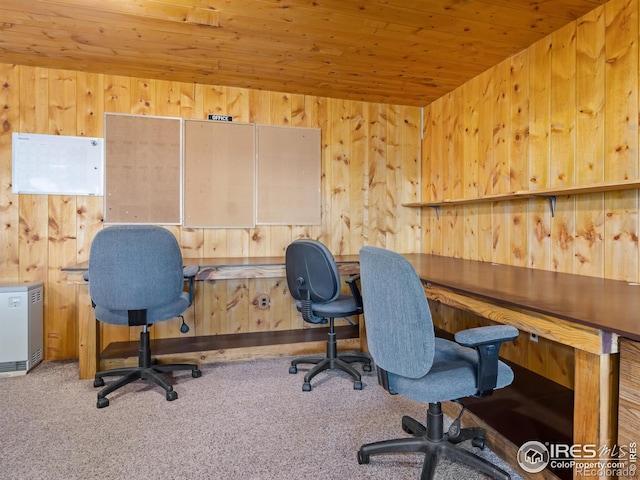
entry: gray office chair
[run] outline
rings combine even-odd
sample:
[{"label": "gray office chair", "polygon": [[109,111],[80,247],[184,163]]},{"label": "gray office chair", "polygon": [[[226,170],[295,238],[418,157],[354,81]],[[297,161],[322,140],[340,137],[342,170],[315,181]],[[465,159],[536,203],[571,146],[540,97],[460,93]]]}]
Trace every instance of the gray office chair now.
[{"label": "gray office chair", "polygon": [[470,439],[475,447],[485,448],[484,430],[477,428],[460,429],[460,417],[464,409],[450,427],[448,433],[444,433],[441,402],[472,396],[479,397],[490,395],[494,389],[508,386],[514,380],[511,368],[497,358],[501,343],[517,338],[518,330],[512,326],[497,325],[464,330],[455,335],[455,342],[435,337],[430,310],[421,281],[411,264],[399,254],[376,247],[363,247],[360,251],[360,272],[369,350],[376,366],[379,384],[391,394],[398,394],[416,401],[428,403],[426,426],[409,416],[402,417],[402,429],[413,436],[362,445],[358,453],[359,464],[369,464],[371,455],[393,452],[421,452],[425,454],[420,480],[433,479],[438,458],[444,457],[465,464],[494,478],[503,479],[511,478],[506,472],[471,452],[456,445]]},{"label": "gray office chair", "polygon": [[[95,373],[94,387],[105,386],[104,377],[122,377],[106,385],[97,395],[97,408],[103,408],[109,405],[108,394],[123,386],[139,379],[151,381],[164,389],[169,402],[179,397],[167,379],[161,374],[181,370],[191,370],[193,378],[201,377],[201,372],[196,364],[159,364],[152,360],[148,328],[152,324],[180,316],[193,302],[193,281],[197,269],[189,268],[184,269],[180,249],[175,237],[166,229],[154,226],[115,226],[104,229],[97,233],[91,245],[88,275],[90,295],[96,318],[100,321],[112,324],[143,327],[140,338],[138,367],[121,368]],[[189,292],[183,292],[185,276],[189,281]],[[183,332],[186,326],[183,319]]]},{"label": "gray office chair", "polygon": [[321,372],[328,369],[339,369],[351,375],[354,379],[354,389],[362,390],[361,374],[349,364],[362,361],[364,371],[371,371],[371,359],[366,355],[338,355],[334,322],[335,318],[346,318],[352,325],[356,325],[348,317],[363,313],[360,291],[356,283],[359,277],[355,276],[346,281],[351,290],[351,295],[341,293],[341,284],[339,272],[334,257],[324,244],[318,241],[309,239],[300,239],[291,243],[286,249],[286,276],[289,290],[295,301],[296,306],[305,321],[314,324],[329,324],[326,357],[304,357],[292,360],[289,372],[293,374],[297,373],[297,365],[303,363],[316,364],[305,376],[302,391],[311,391],[311,379]]}]

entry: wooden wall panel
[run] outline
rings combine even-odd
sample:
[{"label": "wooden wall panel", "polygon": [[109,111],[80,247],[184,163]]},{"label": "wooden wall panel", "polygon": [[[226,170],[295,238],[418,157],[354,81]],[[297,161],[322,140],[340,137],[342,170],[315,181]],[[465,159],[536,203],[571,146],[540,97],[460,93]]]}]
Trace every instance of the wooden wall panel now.
[{"label": "wooden wall panel", "polygon": [[[445,101],[441,99],[426,107],[425,118],[431,119],[432,127],[426,128],[423,150],[430,161],[424,166],[423,182],[430,186],[421,192],[432,200],[450,197],[452,174],[437,159],[465,158],[465,197],[474,197],[472,186],[476,181],[480,195],[508,191],[638,178],[638,1],[614,0],[533,45],[510,60],[510,72],[501,63],[449,95],[454,109],[443,108]],[[463,249],[463,257],[568,272],[632,280],[638,278],[638,191],[557,197],[555,216],[551,216],[550,202],[536,199],[523,202],[498,202],[465,207],[465,241],[474,244]],[[423,229],[429,236],[424,243],[432,253],[441,245],[443,254],[456,256],[457,252],[447,245],[454,245],[459,235],[452,225],[451,209],[447,209],[441,221],[432,221],[433,215],[423,213]],[[473,123],[473,105],[478,105],[477,170],[466,149],[475,144],[475,139],[466,138],[462,146],[450,140],[457,134],[457,124],[447,119],[462,116],[465,123]],[[501,236],[509,237],[510,249],[501,248]],[[434,155],[440,145],[449,146],[444,154]],[[466,98],[477,90],[474,100]],[[471,232],[476,232],[477,240],[472,241]]]},{"label": "wooden wall panel", "polygon": [[[550,94],[551,86],[550,63],[551,39],[548,37],[536,43],[529,49],[530,67],[530,98],[529,105],[530,109],[528,175],[528,189],[533,190],[549,187],[550,150]],[[549,270],[550,266],[551,214],[548,205],[537,200],[529,201],[528,218],[529,241],[528,266],[535,268]]]},{"label": "wooden wall panel", "polygon": [[[368,230],[364,235],[367,240],[365,244],[386,247],[387,215],[386,200],[387,196],[386,187],[386,179],[387,127],[387,107],[383,105],[369,104],[369,146],[367,154],[368,160],[367,167],[368,189],[369,194],[366,206],[368,214]],[[340,218],[336,213],[332,212],[334,218]]]},{"label": "wooden wall panel", "polygon": [[[399,177],[398,172],[401,167],[401,145],[402,125],[395,122],[388,124],[387,135],[386,174],[386,187],[389,203],[387,208],[385,238],[385,244],[387,249],[396,250],[396,244],[395,239],[400,226],[399,212],[397,207],[401,193],[398,183],[401,179]],[[400,118],[399,111],[402,107],[390,105],[387,108],[389,112],[389,117]]]},{"label": "wooden wall panel", "polygon": [[[421,142],[421,172],[420,191],[421,197],[425,202],[434,199],[434,194],[435,186],[433,182],[433,171],[435,168],[435,160],[433,157],[433,151],[437,142],[430,141],[434,135],[433,108],[423,110],[422,114],[423,118],[422,123]],[[422,227],[422,251],[426,253],[433,253],[433,240],[440,237],[431,230],[438,225],[435,213],[433,208],[424,208],[420,209],[420,220]]]},{"label": "wooden wall panel", "polygon": [[[350,205],[365,205],[365,194],[366,190],[365,180],[368,134],[367,124],[368,120],[368,111],[361,102],[351,102],[350,129],[351,134],[350,141],[350,151],[349,172],[350,184],[348,193]],[[365,208],[357,209],[352,208],[349,217],[349,230],[348,249],[352,252],[359,250],[365,229]],[[420,149],[414,146],[417,152]]]},{"label": "wooden wall panel", "polygon": [[[18,277],[14,280],[25,281],[38,281],[48,286],[48,259],[47,255],[48,243],[48,195],[20,195],[19,200],[12,194],[12,201],[18,206],[19,220],[19,230],[11,242],[18,245],[19,251]],[[19,72],[19,89],[20,95],[17,99],[20,116],[18,124],[13,126],[17,131],[29,133],[49,133],[49,70],[40,68],[26,68]],[[60,352],[60,339],[62,335],[56,330],[61,324],[56,317],[52,322],[47,321],[43,327],[43,331],[45,342],[44,349],[45,359]],[[44,288],[44,304],[45,312],[50,311],[51,305],[49,289]],[[72,339],[75,332],[73,328],[69,333]],[[72,350],[71,356],[76,353]]]},{"label": "wooden wall panel", "polygon": [[[510,73],[510,91],[511,97],[509,122],[511,126],[509,138],[509,191],[526,190],[528,183],[528,169],[529,129],[530,116],[529,107],[529,52],[526,50],[511,58]],[[513,260],[513,264],[519,266],[526,266],[527,260],[528,243],[527,200],[513,202],[511,209],[511,214],[508,214],[506,220],[509,231],[509,241],[508,254]]]},{"label": "wooden wall panel", "polygon": [[[419,251],[422,240],[422,232],[420,226],[420,212],[402,207],[402,203],[419,201],[420,195],[421,162],[420,158],[421,152],[420,132],[421,124],[421,110],[403,106],[399,112],[401,117],[397,119],[402,133],[399,139],[399,147],[397,168],[394,173],[398,179],[399,198],[394,206],[398,220],[397,229],[394,236],[395,242],[395,249],[402,252],[407,251]],[[360,193],[364,192],[364,188],[360,187]]]},{"label": "wooden wall panel", "polygon": [[[478,133],[480,128],[479,122],[480,88],[480,82],[476,80],[464,85],[461,93],[464,101],[463,134],[463,187],[462,198],[468,198],[479,197],[478,189],[479,185],[478,159],[479,137]],[[463,206],[464,225],[463,229],[464,241],[462,257],[474,260],[478,260],[478,229],[479,221],[477,205],[471,204]]]},{"label": "wooden wall panel", "polygon": [[223,281],[204,281],[201,288],[203,292],[202,303],[202,318],[196,317],[196,332],[200,335],[211,335],[223,333],[228,333],[226,322],[227,288],[227,282]]},{"label": "wooden wall panel", "polygon": [[492,69],[493,75],[493,115],[492,122],[493,142],[492,147],[493,151],[491,169],[490,189],[491,193],[507,193],[511,191],[510,172],[511,157],[510,144],[511,118],[510,120],[511,100],[511,59],[502,62]]},{"label": "wooden wall panel", "polygon": [[[457,94],[448,94],[443,97],[443,127],[448,133],[444,135],[442,160],[444,164],[442,171],[443,198],[455,199],[462,198],[463,190],[463,159],[460,126],[463,116],[454,106],[458,99]],[[447,206],[441,209],[442,226],[450,240],[442,243],[441,248],[442,254],[455,257],[462,257],[464,236],[463,206]]]},{"label": "wooden wall panel", "polygon": [[[576,74],[575,70],[576,56],[575,22],[554,33],[551,40],[551,117],[550,186],[571,186],[575,184],[575,126],[576,104],[575,92]],[[555,217],[552,223],[551,253],[553,270],[572,273],[574,261],[575,215],[575,196],[557,196]]]},{"label": "wooden wall panel", "polygon": [[[450,175],[438,159],[464,158],[465,198],[475,197],[473,182],[477,183],[480,196],[502,191],[532,190],[555,186],[583,185],[640,178],[638,124],[640,111],[638,46],[639,0],[612,0],[511,58],[509,71],[500,63],[450,94],[453,109],[444,113],[443,98],[425,107],[424,117],[431,122],[424,128],[422,201],[448,198]],[[462,257],[600,277],[636,281],[640,274],[638,243],[640,208],[637,189],[629,191],[557,196],[554,217],[548,200],[540,199],[465,205],[465,245]],[[541,339],[537,344],[518,340],[527,352],[527,367],[571,387],[574,352]],[[445,214],[437,221],[430,210],[422,213],[423,252],[456,256],[455,250],[443,246],[455,244],[458,234]],[[445,118],[464,118],[465,140],[461,146],[449,141],[456,133],[456,125]],[[477,108],[477,142],[466,129],[474,125],[473,111]],[[442,145],[452,145],[455,151],[434,155]],[[477,144],[476,165],[467,151]],[[509,236],[509,249],[501,249],[502,235]],[[505,186],[503,171],[508,171],[508,190]]]},{"label": "wooden wall panel", "polygon": [[[60,312],[49,325],[49,330],[46,356],[58,356],[59,351],[71,351],[77,354],[77,324],[73,307],[75,287],[69,284],[65,275],[59,268],[77,260],[76,250],[77,210],[76,196],[48,195],[48,273],[47,277],[48,287],[48,310]],[[76,135],[77,115],[76,75],[72,72],[61,70],[50,70],[48,76],[49,134],[66,135]],[[68,330],[66,335],[60,334],[65,328]]]},{"label": "wooden wall panel", "polygon": [[331,132],[332,132],[330,145],[331,153],[331,161],[327,170],[331,176],[330,182],[332,186],[329,207],[332,217],[337,220],[332,229],[330,244],[336,253],[343,251],[348,245],[348,234],[350,222],[350,166],[351,159],[350,144],[350,135],[351,123],[349,113],[349,102],[345,100],[330,100],[330,108],[332,121]]},{"label": "wooden wall panel", "polygon": [[[443,99],[439,99],[429,106],[427,116],[428,122],[425,138],[423,142],[423,151],[428,151],[430,160],[428,168],[429,196],[429,200],[441,200],[445,199],[445,190],[443,176],[443,144],[442,139],[444,127],[443,106]],[[441,254],[443,236],[442,231],[444,222],[442,222],[434,210],[430,210],[429,214],[430,224],[428,229],[430,233],[429,249],[424,251],[427,253],[436,254]],[[431,141],[436,137],[439,141]],[[439,215],[444,216],[443,211]]]},{"label": "wooden wall panel", "polygon": [[[510,187],[542,188],[568,180],[577,183],[638,177],[638,0],[614,0],[552,36],[546,38],[510,60],[510,68],[496,66],[453,93],[425,107],[423,123],[424,140],[420,141],[418,128],[407,125],[419,117],[419,109],[241,89],[0,64],[3,127],[0,131],[0,179],[10,177],[7,147],[12,131],[100,136],[104,112],[204,118],[207,113],[232,114],[239,122],[322,127],[322,224],[316,227],[284,226],[249,229],[183,229],[172,226],[186,257],[281,254],[291,239],[307,236],[325,241],[335,253],[356,253],[361,245],[393,246],[397,251],[426,251],[519,265],[518,249],[526,250],[526,266],[632,280],[638,278],[638,192],[595,194],[560,201],[560,209],[553,218],[547,201],[508,202],[502,206],[485,203],[442,212],[439,220],[434,209],[415,211],[397,207],[415,187],[425,201],[445,198],[460,186],[459,197],[492,194],[497,166]],[[64,327],[65,310],[74,309],[77,295],[60,287],[65,279],[56,273],[59,265],[86,259],[91,238],[101,228],[102,206],[85,197],[69,198],[11,194],[2,182],[0,197],[3,248],[8,251],[2,272],[2,281],[45,281],[45,329],[47,358],[67,358],[76,355],[73,328]],[[287,301],[271,307],[284,313],[253,313],[253,295],[282,290],[276,279],[268,282],[204,282],[198,285],[193,334],[202,335],[280,327],[288,321],[296,328],[305,326]],[[541,369],[549,357],[559,366],[550,374],[566,380],[567,354],[542,342],[530,347]],[[507,249],[494,254],[497,227],[510,238]],[[155,330],[157,336],[178,336],[175,326]],[[130,338],[130,333],[106,333],[104,340]],[[418,159],[420,183],[414,187],[414,159]],[[50,242],[66,238],[74,250],[62,244],[50,249]],[[347,155],[348,164],[334,165],[337,155]],[[49,218],[64,226],[50,227]],[[504,138],[506,146],[494,142]]]},{"label": "wooden wall panel", "polygon": [[[101,111],[104,101],[104,77],[97,74],[78,72],[76,81],[77,105],[77,131],[75,135],[91,137],[102,137],[105,116],[97,114]],[[102,209],[103,198],[99,197],[85,196],[78,196],[76,200],[77,212],[77,261],[80,262],[88,260],[91,242],[94,236],[102,227],[103,214]]]},{"label": "wooden wall panel", "polygon": [[[510,168],[510,132],[511,128],[510,115],[511,92],[510,85],[510,72],[511,62],[507,60],[502,62],[493,69],[493,87],[494,103],[492,125],[493,123],[493,157],[491,177],[491,192],[495,194],[500,193],[508,193],[511,189],[509,172]],[[505,264],[510,255],[509,249],[510,243],[510,202],[497,202],[492,205],[493,209],[492,216],[492,250],[491,261]]]},{"label": "wooden wall panel", "polygon": [[[11,283],[19,280],[19,205],[11,191],[12,176],[11,167],[12,163],[11,136],[0,134],[0,224],[5,226],[0,231],[0,269],[3,273],[3,280]],[[20,87],[18,67],[8,66],[0,70],[0,105],[6,106],[0,110],[0,131],[16,131],[19,123],[19,97]]]},{"label": "wooden wall panel", "polygon": [[[494,98],[494,79],[491,69],[473,80],[479,82],[480,98],[479,111],[478,176],[479,196],[490,195],[492,191],[493,167],[493,120]],[[478,260],[485,261],[492,261],[493,245],[493,224],[492,217],[493,205],[489,203],[477,204],[478,220]]]},{"label": "wooden wall panel", "polygon": [[[576,184],[590,184],[604,181],[604,123],[605,85],[604,81],[605,67],[605,37],[604,6],[584,16],[577,24],[576,101],[577,108],[576,129],[576,156],[579,166],[576,171]],[[576,197],[576,210],[575,273],[602,277],[604,261],[604,200],[602,194],[589,194]]]},{"label": "wooden wall panel", "polygon": [[[4,255],[0,281],[42,281],[45,285],[45,350],[47,359],[72,358],[77,356],[76,316],[80,302],[86,301],[86,285],[73,286],[59,268],[87,260],[93,236],[103,227],[103,198],[77,196],[17,195],[11,193],[11,133],[16,132],[103,136],[104,112],[203,119],[208,113],[229,114],[240,122],[322,128],[322,224],[317,226],[290,225],[224,229],[190,229],[177,226],[166,227],[178,238],[184,257],[228,257],[254,255],[282,255],[293,238],[310,237],[326,242],[335,254],[356,254],[361,246],[391,243],[399,251],[418,252],[421,240],[420,212],[402,208],[400,202],[417,200],[420,183],[420,108],[400,107],[253,90],[0,64],[0,100],[5,106],[0,112],[0,220],[5,227],[0,235]],[[191,329],[188,335],[204,335],[308,327],[294,309],[282,278],[256,281],[225,281],[197,282],[195,304],[184,317]],[[101,325],[102,347],[113,341],[137,340],[138,330]],[[152,330],[153,338],[179,337],[180,319],[156,325]],[[258,310],[252,301],[261,293],[272,297],[269,310]],[[396,219],[389,229],[385,218],[390,211]],[[340,112],[333,107],[341,102]],[[336,154],[342,158],[335,165]]]},{"label": "wooden wall panel", "polygon": [[130,77],[126,77],[114,75],[104,75],[104,82],[105,94],[104,98],[105,102],[104,107],[104,112],[123,113],[131,113],[131,83],[132,79]]},{"label": "wooden wall panel", "polygon": [[[613,0],[605,5],[606,42],[605,46],[606,64],[605,74],[606,96],[605,145],[605,159],[604,163],[606,180],[619,180],[638,177],[638,0],[625,1]],[[638,281],[638,191],[612,192],[605,195],[606,218],[605,223],[606,248],[605,253],[605,276],[623,280]]]}]

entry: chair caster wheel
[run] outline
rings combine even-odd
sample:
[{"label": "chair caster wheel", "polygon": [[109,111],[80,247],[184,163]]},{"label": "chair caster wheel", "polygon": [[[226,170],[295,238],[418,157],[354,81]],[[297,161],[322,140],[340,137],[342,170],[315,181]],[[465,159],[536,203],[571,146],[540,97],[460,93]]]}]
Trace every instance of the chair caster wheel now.
[{"label": "chair caster wheel", "polygon": [[293,365],[289,367],[289,373],[292,374],[296,374],[298,370],[297,371],[297,366]]},{"label": "chair caster wheel", "polygon": [[109,406],[109,402],[108,398],[104,397],[105,398],[98,398],[97,401],[97,408],[104,408],[108,406]]},{"label": "chair caster wheel", "polygon": [[364,364],[363,367],[363,371],[367,372],[371,372],[372,371],[372,367],[371,364]]},{"label": "chair caster wheel", "polygon": [[178,396],[177,392],[172,390],[166,393],[166,400],[169,401],[177,400]]},{"label": "chair caster wheel", "polygon": [[105,385],[104,379],[102,378],[96,378],[94,381],[93,385],[95,389],[96,388],[101,387]]},{"label": "chair caster wheel", "polygon": [[198,378],[202,376],[202,374],[201,370],[197,369],[193,370],[192,371],[192,377],[194,378]]},{"label": "chair caster wheel", "polygon": [[363,389],[363,385],[361,381],[355,381],[354,384],[354,389],[357,390],[361,390]]},{"label": "chair caster wheel", "polygon": [[369,464],[369,455],[367,455],[363,453],[360,451],[358,451],[357,458],[358,458],[358,462],[360,465],[365,464]]},{"label": "chair caster wheel", "polygon": [[310,382],[304,382],[302,387],[302,391],[311,391],[312,389]]},{"label": "chair caster wheel", "polygon": [[484,450],[486,446],[486,442],[484,438],[473,438],[471,444],[472,442],[472,446],[479,448],[482,450]]}]

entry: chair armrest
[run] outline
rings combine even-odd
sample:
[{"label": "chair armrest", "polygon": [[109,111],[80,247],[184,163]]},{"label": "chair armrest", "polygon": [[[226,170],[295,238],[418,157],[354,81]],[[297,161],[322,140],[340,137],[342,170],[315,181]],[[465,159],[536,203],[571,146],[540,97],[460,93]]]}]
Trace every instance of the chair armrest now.
[{"label": "chair armrest", "polygon": [[188,266],[184,266],[183,269],[183,274],[184,278],[195,277],[198,272],[199,268],[197,265],[192,265]]},{"label": "chair armrest", "polygon": [[183,277],[188,280],[189,294],[189,306],[193,303],[195,295],[194,286],[195,277],[198,271],[198,266],[192,265],[194,266],[187,266],[183,267]]},{"label": "chair armrest", "polygon": [[504,325],[491,325],[493,326],[480,327],[463,330],[455,334],[455,340],[458,344],[469,347],[474,347],[487,344],[501,344],[502,342],[514,340],[519,334],[518,329],[512,326]]},{"label": "chair armrest", "polygon": [[359,288],[357,282],[360,278],[359,273],[350,277],[346,281],[350,288],[351,293],[355,300],[358,307],[362,310],[363,306],[362,296]]},{"label": "chair armrest", "polygon": [[481,327],[464,330],[456,333],[454,337],[457,343],[463,346],[475,348],[478,354],[477,388],[478,390],[477,397],[481,397],[490,395],[496,387],[498,370],[499,351],[502,343],[516,339],[519,333],[516,327],[504,325],[495,325],[493,326]]},{"label": "chair armrest", "polygon": [[87,269],[83,274],[82,276],[84,281],[89,281],[89,272]]}]

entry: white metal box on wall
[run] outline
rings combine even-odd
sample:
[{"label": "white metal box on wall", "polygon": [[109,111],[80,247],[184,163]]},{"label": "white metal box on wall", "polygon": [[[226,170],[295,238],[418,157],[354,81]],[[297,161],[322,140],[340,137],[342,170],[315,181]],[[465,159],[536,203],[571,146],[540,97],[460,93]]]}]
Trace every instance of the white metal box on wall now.
[{"label": "white metal box on wall", "polygon": [[0,376],[9,376],[25,374],[43,360],[43,287],[41,282],[31,282],[29,283],[14,283],[0,284]]}]

